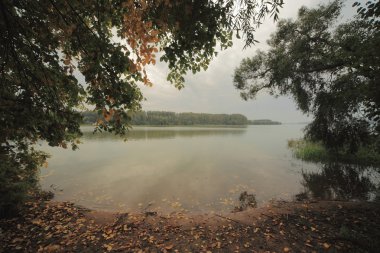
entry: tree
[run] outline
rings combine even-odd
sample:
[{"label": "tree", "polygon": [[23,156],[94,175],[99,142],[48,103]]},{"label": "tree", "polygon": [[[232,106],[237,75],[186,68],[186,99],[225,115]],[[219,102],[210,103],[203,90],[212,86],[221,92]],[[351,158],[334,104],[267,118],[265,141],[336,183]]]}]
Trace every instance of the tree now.
[{"label": "tree", "polygon": [[269,13],[277,19],[278,8],[282,6],[282,0],[261,1],[249,0],[223,0],[218,1],[204,0],[99,0],[95,1],[63,0],[1,0],[0,5],[0,114],[1,121],[0,132],[0,179],[0,211],[5,210],[7,205],[20,202],[18,197],[12,198],[10,192],[25,192],[28,188],[26,184],[44,160],[46,155],[33,150],[33,144],[40,140],[45,140],[52,146],[60,146],[66,148],[69,143],[75,150],[80,131],[79,124],[81,117],[79,110],[83,105],[92,105],[99,114],[97,129],[123,134],[126,130],[127,110],[140,110],[142,97],[138,84],[152,85],[145,70],[145,65],[156,64],[156,54],[161,52],[160,60],[167,62],[170,69],[168,80],[180,89],[184,84],[184,76],[188,71],[197,72],[207,67],[212,58],[216,56],[216,45],[224,49],[232,45],[232,33],[243,34],[248,46],[255,42],[253,34],[262,19]]},{"label": "tree", "polygon": [[379,29],[380,21],[379,16],[380,18],[380,2],[375,0],[376,1],[367,1],[364,7],[360,2],[355,2],[352,7],[358,6],[357,12],[359,17],[368,21],[368,24],[370,28],[375,29]]},{"label": "tree", "polygon": [[356,152],[361,145],[366,145],[370,142],[378,142],[380,129],[380,30],[372,25],[374,20],[356,16],[353,20],[337,24],[342,6],[342,1],[334,1],[327,5],[323,5],[315,9],[310,9],[303,7],[299,10],[297,20],[279,20],[276,31],[268,41],[270,48],[268,52],[258,51],[255,57],[244,59],[235,71],[234,80],[234,85],[243,92],[241,94],[244,99],[253,98],[261,90],[267,90],[274,95],[291,95],[302,112],[315,116],[313,120],[306,129],[306,137],[314,141],[320,141],[333,151]]}]

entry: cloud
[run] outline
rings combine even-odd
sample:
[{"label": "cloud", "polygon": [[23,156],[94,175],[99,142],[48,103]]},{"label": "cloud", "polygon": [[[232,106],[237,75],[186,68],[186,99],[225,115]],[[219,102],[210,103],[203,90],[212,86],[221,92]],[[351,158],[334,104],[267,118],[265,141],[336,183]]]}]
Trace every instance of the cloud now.
[{"label": "cloud", "polygon": [[[270,34],[275,31],[276,25],[271,19],[267,19],[259,29],[256,34],[256,39],[261,42],[247,49],[243,50],[244,42],[235,38],[233,47],[219,53],[217,57],[212,61],[207,71],[200,72],[194,75],[192,74],[185,75],[186,83],[184,89],[178,90],[166,81],[166,76],[168,72],[167,66],[163,63],[159,63],[155,66],[149,67],[148,72],[150,77],[154,84],[154,87],[142,87],[143,93],[147,100],[143,104],[143,110],[163,110],[181,112],[234,113],[241,113],[252,119],[267,118],[284,122],[301,122],[311,120],[307,116],[298,111],[295,104],[291,98],[281,97],[277,99],[264,92],[260,93],[255,100],[248,101],[244,101],[240,98],[239,91],[235,89],[232,82],[234,70],[243,58],[253,56],[258,49],[263,50],[267,50],[266,40],[269,39]],[[313,0],[293,1],[288,0],[280,13],[280,18],[296,18],[298,10],[301,6],[315,7],[320,3],[326,3],[329,1],[317,1]],[[348,16],[352,14],[352,8],[343,13]],[[352,6],[348,2],[347,6]]]}]

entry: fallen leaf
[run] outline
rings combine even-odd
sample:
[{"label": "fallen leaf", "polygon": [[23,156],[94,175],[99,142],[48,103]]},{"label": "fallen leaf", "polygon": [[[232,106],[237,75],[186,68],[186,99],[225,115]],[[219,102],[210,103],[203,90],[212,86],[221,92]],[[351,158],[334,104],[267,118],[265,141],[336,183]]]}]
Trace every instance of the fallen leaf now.
[{"label": "fallen leaf", "polygon": [[165,249],[168,250],[172,249],[174,246],[172,243],[171,245],[169,245],[165,246]]},{"label": "fallen leaf", "polygon": [[62,249],[61,248],[59,245],[49,245],[45,247],[44,248],[44,252],[51,253],[49,252],[53,253],[51,252],[56,252]]},{"label": "fallen leaf", "polygon": [[332,246],[331,245],[327,243],[323,243],[323,247],[326,249],[328,249]]},{"label": "fallen leaf", "polygon": [[25,239],[20,238],[16,238],[12,240],[12,243],[15,244],[19,242],[21,242]]},{"label": "fallen leaf", "polygon": [[286,247],[284,247],[283,252],[290,252],[290,248]]},{"label": "fallen leaf", "polygon": [[108,244],[104,244],[103,247],[106,248],[107,251],[111,251],[113,247],[111,246],[113,245]]},{"label": "fallen leaf", "polygon": [[41,225],[42,224],[42,220],[40,219],[35,219],[37,220],[33,220],[32,223],[32,224],[37,225]]}]

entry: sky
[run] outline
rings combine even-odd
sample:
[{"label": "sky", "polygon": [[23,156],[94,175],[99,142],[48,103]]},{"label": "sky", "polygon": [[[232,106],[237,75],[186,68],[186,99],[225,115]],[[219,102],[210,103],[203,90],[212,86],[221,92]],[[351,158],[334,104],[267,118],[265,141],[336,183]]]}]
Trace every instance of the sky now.
[{"label": "sky", "polygon": [[[243,50],[244,45],[244,41],[234,39],[234,46],[219,53],[217,57],[211,62],[209,68],[194,75],[192,73],[185,76],[185,88],[178,90],[166,80],[168,69],[165,63],[159,63],[154,66],[149,66],[148,71],[150,79],[154,84],[152,88],[141,85],[142,92],[146,100],[142,105],[144,110],[184,112],[225,113],[240,113],[248,117],[248,119],[269,119],[284,122],[282,123],[307,122],[311,121],[311,117],[303,114],[297,109],[296,105],[290,97],[281,97],[275,98],[262,90],[255,99],[246,101],[242,100],[239,92],[233,85],[233,77],[234,69],[239,66],[242,59],[248,57],[253,57],[257,49],[264,50],[268,48],[266,41],[275,30],[276,26],[272,19],[268,18],[257,31],[255,37],[261,42]],[[321,3],[327,3],[327,0],[285,0],[284,8],[281,9],[279,17],[285,19],[291,18],[295,19],[297,15],[298,10],[301,6],[314,7]],[[343,10],[343,16],[351,16],[355,10],[351,6],[354,1],[346,1],[346,6]]]}]

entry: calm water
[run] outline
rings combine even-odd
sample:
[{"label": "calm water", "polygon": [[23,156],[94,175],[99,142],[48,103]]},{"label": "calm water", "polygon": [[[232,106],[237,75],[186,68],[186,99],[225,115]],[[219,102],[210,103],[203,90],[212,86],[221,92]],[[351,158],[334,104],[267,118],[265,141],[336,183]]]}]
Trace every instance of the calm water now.
[{"label": "calm water", "polygon": [[89,208],[118,211],[139,211],[147,209],[164,212],[179,211],[227,211],[236,206],[239,195],[244,191],[255,194],[258,202],[262,204],[272,199],[280,199],[289,200],[303,189],[301,171],[314,171],[316,166],[298,161],[292,158],[291,152],[287,147],[287,139],[302,137],[302,125],[278,125],[274,126],[251,126],[244,128],[178,127],[136,127],[129,133],[127,141],[109,134],[92,134],[92,127],[83,127],[84,136],[79,150],[75,151],[44,147],[52,156],[47,169],[41,169],[42,185],[44,189],[55,191],[57,200],[71,201]]}]

